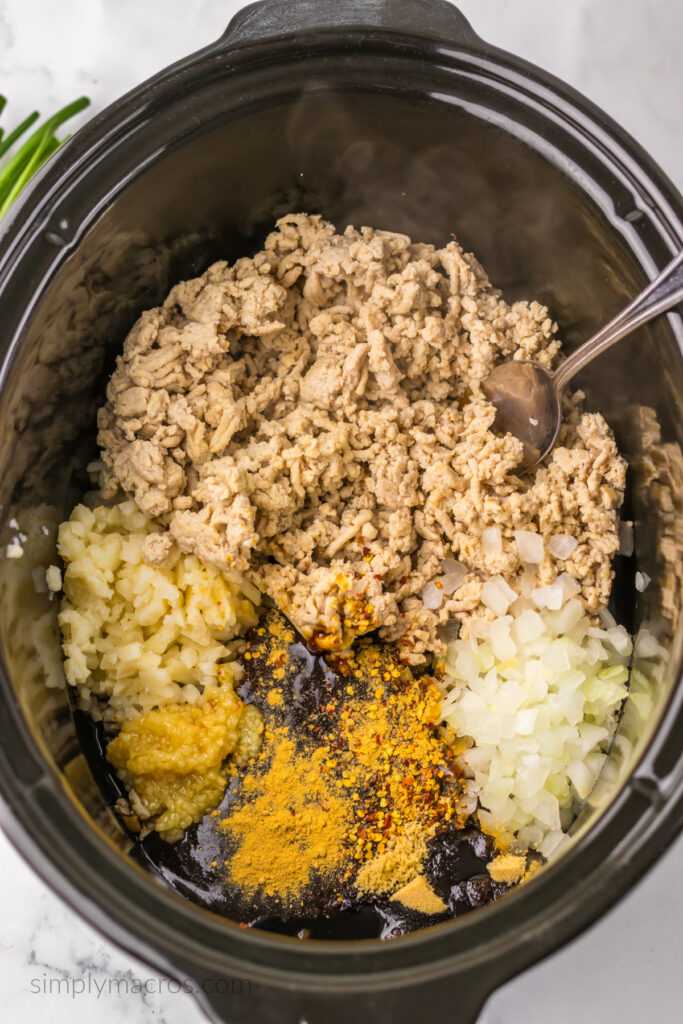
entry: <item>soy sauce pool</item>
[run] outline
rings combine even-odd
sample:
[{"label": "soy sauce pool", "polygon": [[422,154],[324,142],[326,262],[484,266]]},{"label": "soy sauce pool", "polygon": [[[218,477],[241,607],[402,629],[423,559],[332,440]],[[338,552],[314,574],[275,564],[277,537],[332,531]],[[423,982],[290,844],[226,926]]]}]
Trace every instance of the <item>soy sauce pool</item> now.
[{"label": "soy sauce pool", "polygon": [[[173,890],[198,905],[244,925],[303,939],[348,940],[392,937],[456,917],[500,897],[509,887],[492,881],[486,867],[496,853],[492,838],[482,833],[471,821],[462,829],[450,824],[429,841],[423,877],[448,908],[441,914],[427,915],[387,898],[360,898],[350,890],[340,895],[313,891],[303,911],[295,916],[285,916],[275,900],[255,902],[227,882],[225,866],[233,852],[226,834],[216,827],[216,811],[188,829],[179,841],[170,845],[153,832],[142,838],[126,829],[132,843],[130,856]],[[320,654],[311,653],[302,641],[288,645],[287,699],[274,705],[267,699],[275,684],[265,660],[254,657],[244,660],[245,674],[239,690],[242,699],[259,707],[267,721],[285,726],[294,738],[319,720],[331,698],[349,685],[349,679]],[[81,712],[73,712],[79,739],[98,785],[111,807],[127,792],[106,759],[106,741],[103,727]],[[240,776],[232,779],[218,809],[218,819],[225,817],[240,795]],[[263,642],[253,638],[252,648]]]}]

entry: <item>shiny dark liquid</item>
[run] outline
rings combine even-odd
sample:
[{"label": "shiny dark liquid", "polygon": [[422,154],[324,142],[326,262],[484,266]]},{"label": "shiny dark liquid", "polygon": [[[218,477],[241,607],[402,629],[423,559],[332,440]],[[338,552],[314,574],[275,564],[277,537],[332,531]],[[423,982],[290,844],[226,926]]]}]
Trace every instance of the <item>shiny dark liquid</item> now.
[{"label": "shiny dark liquid", "polygon": [[[338,891],[313,891],[299,916],[284,916],[281,908],[272,901],[248,899],[226,880],[224,863],[232,853],[229,836],[216,826],[216,816],[209,815],[188,829],[180,841],[169,845],[154,831],[141,839],[134,833],[129,833],[133,846],[131,856],[180,895],[209,910],[252,927],[302,938],[337,939],[389,938],[460,915],[501,896],[509,887],[492,881],[485,867],[495,854],[494,841],[470,822],[463,830],[450,825],[431,839],[423,875],[449,908],[439,915],[427,915],[385,898],[360,898],[349,888],[339,901]],[[245,702],[256,704],[271,724],[286,727],[293,739],[315,725],[323,709],[340,689],[349,685],[349,676],[331,667],[323,655],[312,653],[301,641],[288,647],[287,700],[273,708],[265,697],[274,683],[262,658],[244,661],[245,675],[238,691]],[[106,738],[102,724],[75,710],[74,718],[83,749],[100,789],[112,806],[126,791],[106,759]],[[223,818],[239,796],[240,776],[231,780],[219,809],[218,819]]]}]

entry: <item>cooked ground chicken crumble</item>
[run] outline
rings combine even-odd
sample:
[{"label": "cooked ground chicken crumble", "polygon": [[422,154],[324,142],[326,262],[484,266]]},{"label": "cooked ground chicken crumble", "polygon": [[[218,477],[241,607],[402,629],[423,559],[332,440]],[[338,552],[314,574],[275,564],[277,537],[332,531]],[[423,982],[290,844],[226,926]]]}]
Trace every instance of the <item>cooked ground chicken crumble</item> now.
[{"label": "cooked ground chicken crumble", "polygon": [[[346,651],[359,634],[378,628],[383,639],[398,640],[401,657],[413,664],[444,648],[436,629],[455,615],[466,626],[473,616],[491,615],[480,601],[483,582],[499,573],[513,586],[522,570],[513,530],[571,534],[580,541],[568,560],[559,563],[546,552],[539,579],[545,584],[564,571],[579,580],[584,606],[592,612],[607,602],[611,583],[610,559],[619,547],[617,520],[626,468],[603,416],[580,412],[580,394],[568,403],[559,443],[546,463],[524,478],[514,475],[522,446],[515,438],[491,433],[494,409],[483,395],[480,384],[495,364],[510,357],[552,364],[560,348],[547,309],[536,302],[505,303],[476,260],[453,241],[441,250],[393,232],[348,227],[342,235],[320,217],[296,213],[282,218],[260,252],[233,265],[218,261],[200,277],[175,286],[162,307],[143,313],[128,336],[99,417],[99,441],[104,453],[104,495],[113,496],[120,487],[167,530],[147,538],[144,554],[149,563],[163,565],[176,547],[220,568],[236,570],[271,597],[309,641],[324,650]],[[443,558],[456,558],[468,568],[462,585],[435,609],[425,608],[421,595],[426,583],[441,575]],[[493,525],[501,528],[502,551],[483,550],[482,532]]]}]

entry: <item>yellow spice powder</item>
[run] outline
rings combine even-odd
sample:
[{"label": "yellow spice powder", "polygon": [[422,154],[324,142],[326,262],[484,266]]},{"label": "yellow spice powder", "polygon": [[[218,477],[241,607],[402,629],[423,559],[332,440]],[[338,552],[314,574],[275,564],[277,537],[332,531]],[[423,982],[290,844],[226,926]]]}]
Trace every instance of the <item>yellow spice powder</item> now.
[{"label": "yellow spice powder", "polygon": [[527,866],[526,856],[522,855],[516,855],[512,853],[499,853],[487,866],[488,872],[493,881],[512,885],[520,881],[526,872]]},{"label": "yellow spice powder", "polygon": [[376,854],[361,866],[355,879],[355,887],[359,893],[367,895],[379,895],[384,894],[410,882],[420,871],[427,853],[427,841],[428,835],[419,819],[407,823],[400,832],[390,839],[385,850]]},{"label": "yellow spice powder", "polygon": [[244,803],[221,822],[221,827],[237,842],[236,850],[229,864],[229,874],[232,882],[246,892],[278,897],[286,905],[294,907],[318,877],[329,878],[342,871],[347,854],[343,847],[343,838],[348,825],[348,804],[333,792],[321,775],[321,761],[324,755],[319,751],[298,753],[295,744],[283,728],[270,734],[271,757],[264,772],[244,777]]},{"label": "yellow spice powder", "polygon": [[436,894],[423,875],[419,875],[392,895],[391,900],[400,903],[406,907],[427,915],[434,915],[442,913],[448,909],[446,903]]}]

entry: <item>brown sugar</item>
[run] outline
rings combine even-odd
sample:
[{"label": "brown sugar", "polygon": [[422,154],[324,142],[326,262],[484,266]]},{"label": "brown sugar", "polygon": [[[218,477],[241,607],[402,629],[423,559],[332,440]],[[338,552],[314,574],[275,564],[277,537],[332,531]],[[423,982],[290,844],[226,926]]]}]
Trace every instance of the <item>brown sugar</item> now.
[{"label": "brown sugar", "polygon": [[520,881],[525,874],[527,867],[527,858],[522,855],[516,855],[512,853],[500,853],[486,866],[492,881],[512,885]]},{"label": "brown sugar", "polygon": [[422,875],[418,875],[411,881],[393,894],[392,901],[400,903],[406,907],[427,915],[434,915],[442,913],[448,909],[444,902],[434,891]]}]

